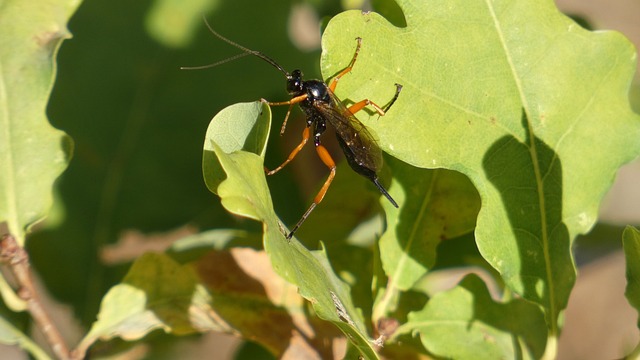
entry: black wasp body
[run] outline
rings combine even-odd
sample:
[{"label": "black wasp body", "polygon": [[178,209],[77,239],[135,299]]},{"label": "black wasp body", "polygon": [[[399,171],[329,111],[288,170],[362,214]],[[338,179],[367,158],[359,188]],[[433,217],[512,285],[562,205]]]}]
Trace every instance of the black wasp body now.
[{"label": "black wasp body", "polygon": [[321,106],[331,106],[332,99],[330,95],[330,91],[324,82],[317,80],[309,80],[307,81],[295,80],[296,75],[299,79],[302,75],[300,71],[297,70],[292,73],[293,79],[287,82],[288,89],[292,83],[297,84],[294,91],[289,91],[289,95],[296,96],[306,94],[306,98],[298,104],[306,116],[307,127],[313,127],[314,143],[317,147],[320,143],[320,137],[326,129],[326,118],[317,108]]},{"label": "black wasp body", "polygon": [[[301,108],[305,113],[308,127],[313,127],[314,145],[319,146],[321,136],[326,129],[327,120],[335,127],[338,142],[344,153],[348,163],[353,170],[377,183],[377,172],[382,164],[382,154],[374,139],[366,128],[358,121],[348,117],[342,114],[351,114],[337,98],[324,82],[317,80],[309,80],[302,83],[302,92],[306,87],[307,98],[299,104]],[[397,208],[397,203],[390,197],[383,187],[382,192]],[[336,109],[342,110],[336,113]]]},{"label": "black wasp body", "polygon": [[353,114],[367,106],[371,106],[381,116],[385,114],[397,99],[402,88],[400,84],[396,84],[396,94],[384,109],[368,99],[363,100],[347,107],[335,96],[334,92],[340,78],[351,71],[359,53],[362,40],[358,37],[355,53],[349,65],[335,76],[329,84],[319,80],[303,80],[301,70],[295,70],[290,73],[285,70],[272,59],[260,52],[248,49],[224,37],[213,30],[205,21],[212,34],[224,41],[242,50],[243,54],[205,66],[188,68],[197,69],[213,67],[245,55],[254,55],[264,60],[282,72],[286,77],[287,92],[293,98],[283,102],[273,102],[263,101],[272,106],[281,105],[289,105],[289,109],[282,125],[281,134],[283,134],[292,108],[295,104],[299,105],[306,117],[306,126],[302,135],[302,140],[281,165],[273,170],[266,170],[268,175],[274,174],[291,162],[312,136],[318,156],[329,169],[330,174],[308,209],[291,231],[286,236],[289,240],[313,210],[322,200],[335,176],[336,166],[331,156],[321,142],[321,137],[327,127],[327,123],[334,127],[338,142],[344,153],[348,163],[354,171],[372,181],[383,195],[397,208],[397,204],[380,183],[377,174],[382,165],[382,153],[375,140],[368,130]]}]

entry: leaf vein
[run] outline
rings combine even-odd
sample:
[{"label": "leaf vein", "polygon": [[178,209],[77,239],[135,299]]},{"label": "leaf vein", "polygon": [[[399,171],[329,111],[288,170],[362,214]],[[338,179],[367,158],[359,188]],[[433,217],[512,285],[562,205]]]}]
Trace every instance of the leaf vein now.
[{"label": "leaf vein", "polygon": [[[512,73],[515,84],[518,90],[526,118],[526,123],[528,135],[528,147],[532,162],[538,193],[538,200],[540,212],[540,217],[541,237],[543,248],[543,254],[545,263],[546,285],[548,293],[548,301],[547,308],[549,313],[547,318],[555,319],[557,314],[554,281],[551,268],[549,248],[549,241],[547,225],[547,218],[545,200],[544,196],[545,192],[538,156],[538,152],[530,116],[531,115],[530,106],[525,95],[524,86],[520,75],[517,70],[499,20],[497,16],[491,0],[484,0],[492,18],[507,60]],[[557,325],[555,321],[550,321],[549,326],[550,336],[555,336],[557,333]]]},{"label": "leaf vein", "polygon": [[5,173],[3,177],[5,180],[5,194],[8,231],[19,238],[22,238],[21,230],[19,225],[16,194],[17,192],[15,180],[15,162],[13,156],[13,151],[11,138],[10,109],[5,79],[3,62],[0,62],[0,101],[2,112],[0,119],[3,125],[1,142],[4,148],[3,155],[4,159],[2,163],[6,164],[3,166]]}]

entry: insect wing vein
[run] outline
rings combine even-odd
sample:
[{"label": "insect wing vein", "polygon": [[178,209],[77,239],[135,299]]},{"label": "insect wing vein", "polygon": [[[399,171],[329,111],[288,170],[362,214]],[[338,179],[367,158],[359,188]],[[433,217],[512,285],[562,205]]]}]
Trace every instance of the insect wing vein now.
[{"label": "insect wing vein", "polygon": [[332,104],[322,103],[316,103],[315,107],[329,122],[334,127],[337,136],[343,140],[351,150],[355,161],[362,166],[366,167],[376,172],[382,167],[382,153],[375,138],[367,129],[347,108],[331,91],[330,93]]}]

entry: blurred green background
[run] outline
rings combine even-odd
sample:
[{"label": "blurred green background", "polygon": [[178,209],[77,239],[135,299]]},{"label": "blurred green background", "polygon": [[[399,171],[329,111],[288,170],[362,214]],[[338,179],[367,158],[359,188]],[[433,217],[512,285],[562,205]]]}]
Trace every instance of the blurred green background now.
[{"label": "blurred green background", "polygon": [[[288,39],[287,26],[292,3],[284,1],[264,2],[250,1],[164,1],[86,1],[71,20],[69,27],[74,37],[63,44],[58,57],[58,75],[48,110],[53,125],[66,131],[75,141],[74,157],[68,169],[58,181],[55,212],[44,229],[29,238],[29,251],[50,290],[61,300],[72,304],[85,325],[90,324],[94,319],[100,299],[107,289],[122,277],[127,266],[102,266],[98,258],[100,248],[116,241],[126,229],[134,229],[143,232],[162,232],[188,224],[201,228],[241,226],[244,220],[231,218],[203,184],[201,166],[204,135],[210,119],[223,108],[233,103],[261,99],[287,99],[282,74],[258,59],[246,57],[213,69],[196,71],[179,70],[180,66],[208,64],[237,54],[238,50],[212,37],[201,20],[204,14],[218,31],[246,46],[262,51],[282,63],[285,68],[301,67],[309,75],[318,77],[319,48],[306,52],[296,49]],[[290,172],[285,172],[271,183],[276,198],[286,199],[287,205],[278,208],[285,220],[292,220],[303,210],[302,195],[294,189]],[[268,163],[275,163],[285,155],[270,150]]]},{"label": "blurred green background", "polygon": [[[275,101],[287,100],[283,75],[258,59],[247,57],[211,69],[196,71],[179,70],[180,66],[204,65],[238,54],[238,50],[210,36],[202,21],[203,14],[218,32],[247,47],[264,52],[289,70],[300,67],[308,78],[319,78],[319,24],[347,7],[362,5],[339,1],[163,0],[122,1],[88,0],[83,3],[68,25],[74,37],[64,42],[58,57],[58,74],[47,112],[53,125],[65,131],[73,138],[75,149],[69,168],[57,182],[54,211],[40,230],[29,237],[27,244],[35,268],[55,298],[70,305],[82,324],[88,326],[94,321],[101,298],[108,289],[122,278],[129,265],[125,256],[106,264],[100,250],[122,238],[126,231],[166,234],[167,239],[189,231],[226,227],[258,227],[255,223],[230,216],[220,205],[218,199],[206,189],[201,174],[202,144],[208,123],[217,112],[231,104],[264,98]],[[295,164],[269,180],[276,210],[286,224],[294,223],[306,207],[310,195],[327,171],[310,151],[302,154]],[[284,138],[277,136],[287,108],[274,108],[273,126],[266,163],[269,168],[279,164],[298,141],[304,123],[297,112],[291,120]],[[619,248],[621,229],[616,226],[598,226],[596,235],[578,240],[579,249],[590,259]],[[368,6],[388,14],[395,24],[403,24],[395,8],[384,1],[372,1]],[[567,11],[579,14],[572,1],[561,1]],[[634,99],[640,98],[635,86]],[[312,16],[310,21],[305,21],[305,14]],[[639,34],[627,34],[632,40]],[[335,187],[342,181],[337,177]]]}]

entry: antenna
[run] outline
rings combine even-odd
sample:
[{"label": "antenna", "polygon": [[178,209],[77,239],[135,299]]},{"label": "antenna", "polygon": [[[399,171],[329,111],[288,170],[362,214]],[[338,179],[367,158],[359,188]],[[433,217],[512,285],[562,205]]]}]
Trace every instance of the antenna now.
[{"label": "antenna", "polygon": [[290,74],[274,60],[261,52],[249,49],[223,36],[214,30],[207,20],[205,16],[202,17],[206,25],[212,34],[221,40],[243,51],[244,53],[210,64],[201,66],[187,67],[182,67],[179,69],[188,70],[194,70],[210,68],[229,62],[248,55],[252,55],[256,56],[270,64],[274,67],[280,71],[288,78],[290,77]]}]

